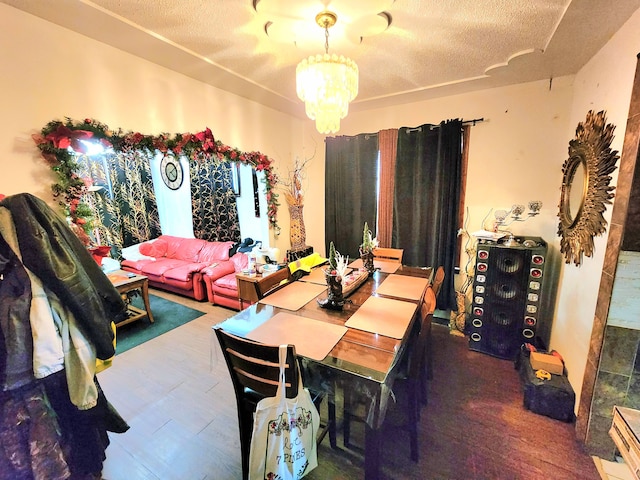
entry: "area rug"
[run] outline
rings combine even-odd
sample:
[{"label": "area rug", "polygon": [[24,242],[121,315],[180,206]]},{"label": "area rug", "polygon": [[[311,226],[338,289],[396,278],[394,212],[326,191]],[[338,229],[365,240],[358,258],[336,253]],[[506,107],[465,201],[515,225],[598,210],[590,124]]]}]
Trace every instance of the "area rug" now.
[{"label": "area rug", "polygon": [[[154,323],[150,323],[146,317],[118,328],[117,333],[116,354],[119,354],[193,320],[203,315],[203,312],[196,310],[157,296],[149,295],[149,300],[154,319]],[[135,297],[131,304],[139,308],[144,308],[141,297]]]}]

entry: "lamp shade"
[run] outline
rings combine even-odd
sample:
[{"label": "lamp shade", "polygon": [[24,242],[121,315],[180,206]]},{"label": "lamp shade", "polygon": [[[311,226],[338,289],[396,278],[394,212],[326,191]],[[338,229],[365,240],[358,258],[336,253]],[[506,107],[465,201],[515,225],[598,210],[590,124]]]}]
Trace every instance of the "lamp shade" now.
[{"label": "lamp shade", "polygon": [[306,113],[309,118],[315,120],[317,130],[323,134],[336,133],[340,127],[340,120],[348,114],[349,103],[358,95],[358,67],[350,58],[326,53],[308,57],[299,63],[296,70],[297,95],[305,104]]}]

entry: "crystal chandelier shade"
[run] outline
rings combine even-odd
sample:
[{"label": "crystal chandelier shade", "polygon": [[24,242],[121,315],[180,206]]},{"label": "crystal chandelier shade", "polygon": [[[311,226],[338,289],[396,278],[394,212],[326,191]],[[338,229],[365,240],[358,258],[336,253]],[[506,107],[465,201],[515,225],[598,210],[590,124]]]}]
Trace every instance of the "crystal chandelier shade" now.
[{"label": "crystal chandelier shade", "polygon": [[336,133],[340,127],[340,120],[348,114],[349,103],[358,95],[358,67],[351,59],[328,53],[328,28],[334,25],[337,19],[336,15],[331,12],[321,12],[316,18],[316,22],[325,29],[325,54],[320,54],[306,58],[299,63],[296,70],[297,95],[305,104],[305,110],[308,117],[316,122],[316,129],[323,134]]}]

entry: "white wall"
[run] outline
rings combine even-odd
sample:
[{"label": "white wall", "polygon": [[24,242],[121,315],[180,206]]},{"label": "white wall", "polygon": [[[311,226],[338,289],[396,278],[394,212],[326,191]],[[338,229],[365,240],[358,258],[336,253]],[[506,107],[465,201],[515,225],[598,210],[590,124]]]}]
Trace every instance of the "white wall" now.
[{"label": "white wall", "polygon": [[[616,127],[612,147],[621,154],[637,60],[636,56],[640,50],[640,9],[628,21],[576,76],[574,84],[574,92],[570,115],[570,124],[573,129],[567,132],[568,138],[574,138],[577,122],[584,121],[588,110],[607,111],[607,121]],[[564,355],[571,382],[579,399],[586,363],[608,233],[595,238],[595,250],[593,258],[585,258],[582,266],[566,265],[562,268],[556,317],[558,321],[552,336],[552,345]],[[612,206],[608,206],[604,219],[610,222]],[[617,169],[612,176],[612,185],[616,185],[618,174]]]},{"label": "white wall", "polygon": [[[209,127],[216,138],[228,145],[247,151],[260,151],[276,161],[276,170],[286,172],[293,158],[302,152],[302,136],[291,136],[300,120],[202,83],[52,24],[0,3],[0,28],[3,32],[0,42],[0,63],[4,72],[0,76],[0,88],[3,114],[0,118],[0,165],[4,172],[0,179],[0,193],[8,195],[27,191],[46,200],[51,201],[50,185],[56,180],[36,148],[31,136],[52,120],[93,118],[113,127],[149,134],[188,132],[195,133]],[[271,244],[286,250],[289,240],[287,234],[275,239],[272,231],[268,231],[265,206],[260,220],[263,235],[268,236]],[[285,206],[279,215],[288,225],[288,213]]]}]

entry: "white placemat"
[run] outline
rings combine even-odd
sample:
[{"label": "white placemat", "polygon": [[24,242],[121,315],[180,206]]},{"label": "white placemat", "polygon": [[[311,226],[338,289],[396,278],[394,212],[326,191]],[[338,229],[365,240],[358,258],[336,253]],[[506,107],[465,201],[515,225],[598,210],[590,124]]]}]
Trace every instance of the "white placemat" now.
[{"label": "white placemat", "polygon": [[304,317],[285,312],[279,312],[261,325],[247,334],[246,337],[252,340],[271,345],[291,344],[295,345],[297,354],[319,361],[323,360],[347,331],[346,327]]},{"label": "white placemat", "polygon": [[300,309],[307,303],[326,290],[326,283],[324,286],[306,282],[295,281],[290,283],[284,287],[258,301],[261,303],[266,304],[285,309],[294,311]]},{"label": "white placemat", "polygon": [[391,274],[380,284],[376,291],[377,294],[409,299],[414,300],[420,300],[426,288],[429,284],[429,278],[414,277],[405,275]]},{"label": "white placemat", "polygon": [[405,301],[381,297],[369,297],[349,319],[345,324],[347,327],[366,331],[398,339],[402,339],[413,316],[417,308],[417,304]]},{"label": "white placemat", "polygon": [[302,276],[299,280],[301,281],[318,284],[326,286],[326,282],[324,270],[324,267],[318,267],[320,268],[315,268],[311,270],[311,272],[307,275]]},{"label": "white placemat", "polygon": [[[400,263],[380,260],[374,260],[374,267],[384,273],[395,273],[401,265]],[[347,266],[354,268],[359,269],[363,268],[363,263],[361,259],[356,259]]]}]

